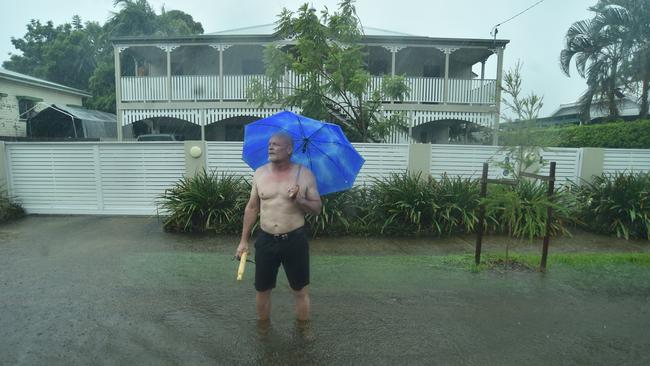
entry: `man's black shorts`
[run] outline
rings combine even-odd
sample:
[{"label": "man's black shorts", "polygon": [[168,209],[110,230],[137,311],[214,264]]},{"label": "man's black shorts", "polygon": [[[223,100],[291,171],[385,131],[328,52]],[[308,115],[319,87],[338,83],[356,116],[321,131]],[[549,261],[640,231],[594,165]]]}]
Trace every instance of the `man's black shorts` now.
[{"label": "man's black shorts", "polygon": [[255,244],[255,287],[257,291],[265,291],[275,288],[277,276],[280,264],[284,267],[287,278],[292,289],[297,291],[309,284],[309,246],[305,229],[302,227],[287,233],[275,235],[267,233],[261,230]]}]

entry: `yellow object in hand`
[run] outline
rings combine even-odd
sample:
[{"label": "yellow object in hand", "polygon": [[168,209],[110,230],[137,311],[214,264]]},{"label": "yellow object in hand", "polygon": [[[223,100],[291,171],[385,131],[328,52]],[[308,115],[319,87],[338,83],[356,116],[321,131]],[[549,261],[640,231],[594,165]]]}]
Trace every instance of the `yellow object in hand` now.
[{"label": "yellow object in hand", "polygon": [[247,252],[243,252],[240,259],[240,262],[237,274],[237,280],[240,281],[243,279],[243,275],[244,273],[247,255]]}]

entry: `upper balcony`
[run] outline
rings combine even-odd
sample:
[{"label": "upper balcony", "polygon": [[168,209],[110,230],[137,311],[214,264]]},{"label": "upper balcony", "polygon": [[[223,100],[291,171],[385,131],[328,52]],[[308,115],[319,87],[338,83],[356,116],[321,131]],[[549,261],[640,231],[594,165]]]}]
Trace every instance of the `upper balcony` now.
[{"label": "upper balcony", "polygon": [[[174,75],[169,79],[165,76],[124,76],[120,79],[122,102],[154,102],[177,101],[247,101],[247,87],[253,79],[267,80],[265,75]],[[409,95],[404,99],[403,103],[447,103],[491,105],[495,103],[496,79],[448,79],[449,85],[448,100],[444,99],[444,89],[445,79],[432,77],[406,77],[406,82],[410,89]],[[368,93],[381,88],[382,77],[373,75]],[[287,72],[285,80],[292,80],[292,83],[299,82],[299,78]],[[388,104],[392,100],[385,100]]]},{"label": "upper balcony", "polygon": [[[117,93],[118,101],[122,103],[175,102],[222,102],[247,101],[247,89],[252,79],[267,80],[264,74],[263,51],[265,47],[275,41],[271,36],[226,37],[211,35],[190,38],[142,39],[126,39],[114,40],[116,55],[116,77],[119,81]],[[367,69],[372,75],[368,93],[381,88],[383,75],[404,75],[410,91],[402,103],[419,104],[495,105],[497,97],[497,80],[500,70],[491,78],[486,78],[485,69],[487,59],[498,54],[497,69],[501,67],[502,51],[507,41],[430,38],[426,37],[388,36],[366,36],[365,40]],[[284,79],[285,85],[295,85],[301,82],[298,76],[287,73]],[[386,104],[397,101],[385,100]],[[291,47],[290,42],[283,47]]]}]

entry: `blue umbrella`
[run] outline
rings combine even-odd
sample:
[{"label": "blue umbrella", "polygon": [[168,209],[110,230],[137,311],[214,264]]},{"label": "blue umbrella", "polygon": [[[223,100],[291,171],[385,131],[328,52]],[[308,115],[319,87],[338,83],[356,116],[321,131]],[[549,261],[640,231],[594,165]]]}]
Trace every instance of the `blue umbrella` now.
[{"label": "blue umbrella", "polygon": [[256,121],[245,126],[244,142],[242,156],[243,160],[252,168],[256,169],[268,162],[268,142],[272,135],[278,132],[283,132],[292,136],[294,141],[293,152],[291,160],[296,163],[308,167],[315,175],[319,192],[323,195],[344,190],[351,188],[357,175],[365,161],[348,140],[338,125],[314,120],[288,111],[284,111],[272,116]]}]

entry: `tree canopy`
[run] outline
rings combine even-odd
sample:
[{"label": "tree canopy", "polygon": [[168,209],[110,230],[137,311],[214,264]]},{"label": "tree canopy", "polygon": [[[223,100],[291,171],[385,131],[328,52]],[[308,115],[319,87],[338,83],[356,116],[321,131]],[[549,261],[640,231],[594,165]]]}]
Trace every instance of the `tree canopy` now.
[{"label": "tree canopy", "polygon": [[363,29],[352,0],[342,0],[337,11],[330,13],[326,7],[318,16],[315,9],[304,3],[295,13],[285,8],[278,16],[276,31],[278,36],[287,41],[268,46],[265,52],[266,80],[254,80],[249,87],[249,95],[261,106],[268,104],[279,104],[285,107],[297,107],[304,114],[315,119],[328,120],[338,123],[352,140],[361,141],[379,140],[388,135],[393,129],[403,127],[403,121],[398,115],[386,119],[381,111],[382,101],[393,99],[401,102],[408,90],[403,77],[384,76],[381,89],[370,93],[371,77],[366,67],[367,57],[362,43]]},{"label": "tree canopy", "polygon": [[158,15],[146,0],[118,0],[113,3],[117,10],[106,23],[102,25],[96,22],[85,22],[77,15],[73,16],[71,22],[55,26],[52,21],[42,22],[38,20],[31,20],[27,27],[27,31],[24,37],[11,39],[12,44],[21,53],[11,55],[9,60],[3,63],[4,68],[91,92],[93,97],[85,101],[87,107],[111,112],[115,112],[115,82],[113,49],[109,39],[120,36],[173,35],[203,34],[202,24],[194,21],[191,15],[178,10],[167,11],[163,8]]},{"label": "tree canopy", "polygon": [[571,62],[574,61],[578,72],[587,82],[587,90],[581,99],[583,122],[590,122],[589,110],[594,101],[607,106],[608,112],[608,119],[613,120],[619,116],[618,103],[625,93],[638,95],[641,106],[639,117],[644,118],[648,113],[648,91],[650,83],[650,13],[650,1],[628,0],[600,0],[589,9],[594,13],[593,18],[576,22],[568,29],[565,39],[565,46],[560,55],[561,69],[569,76]]}]

